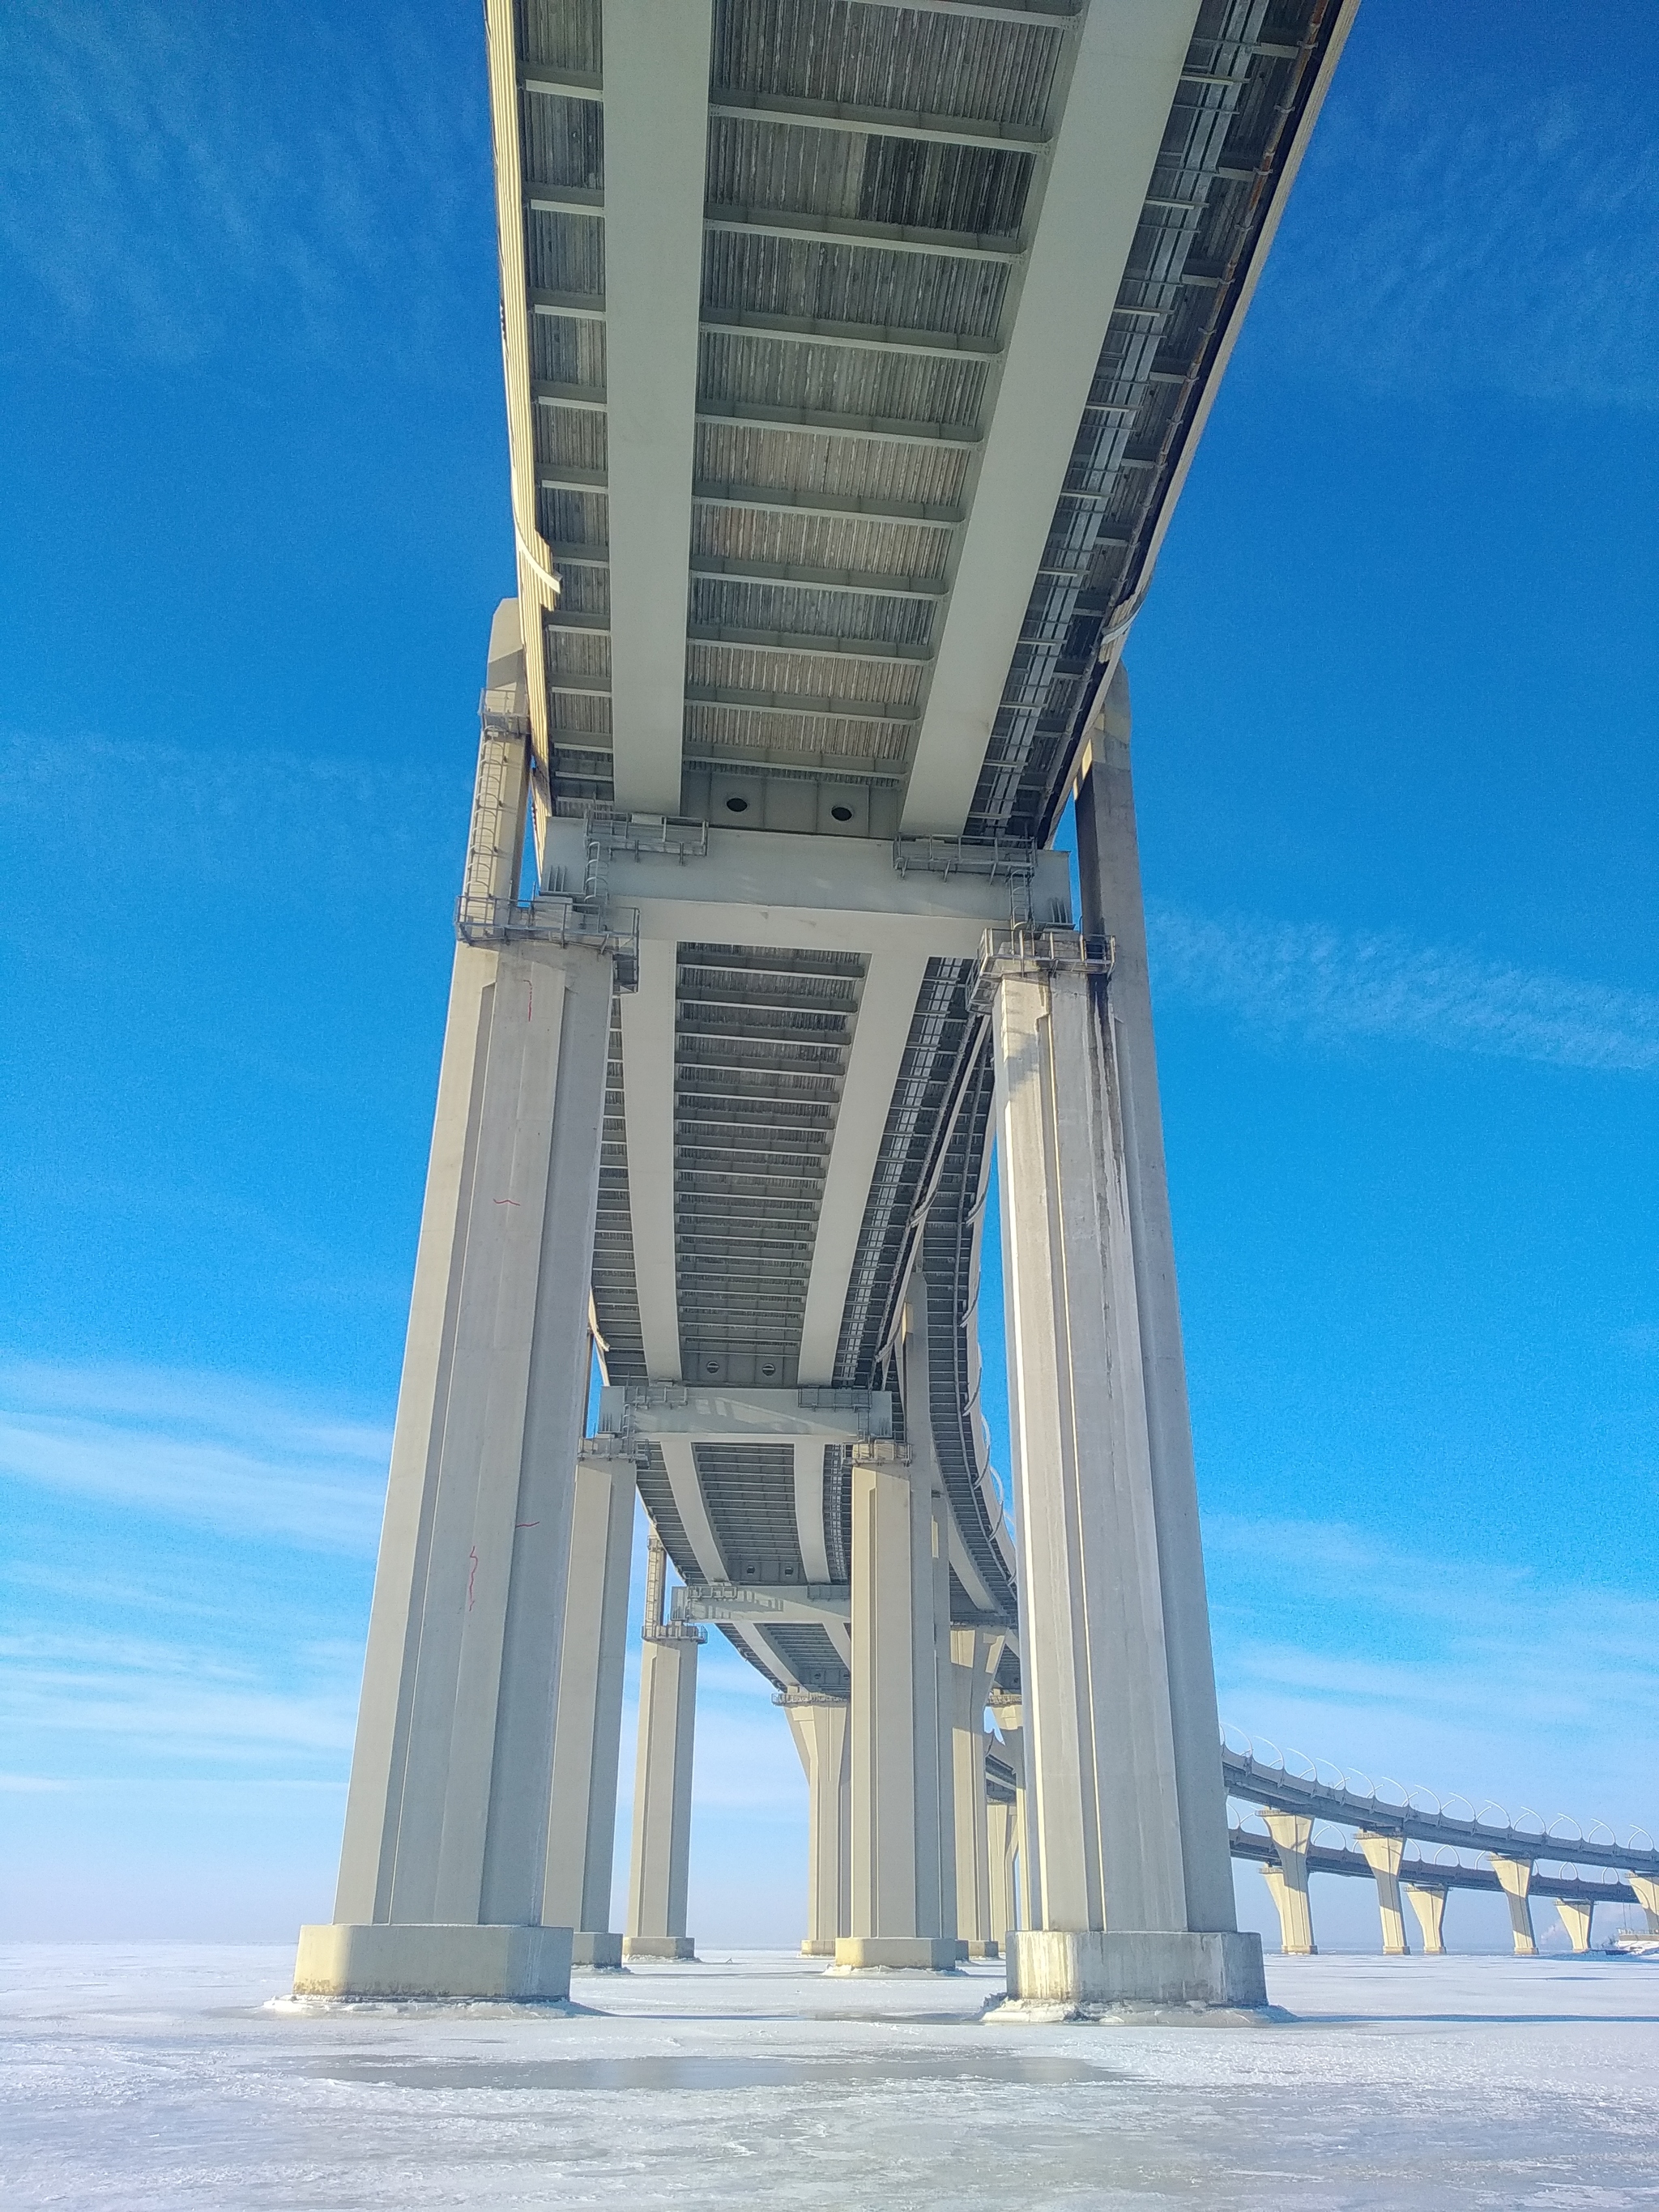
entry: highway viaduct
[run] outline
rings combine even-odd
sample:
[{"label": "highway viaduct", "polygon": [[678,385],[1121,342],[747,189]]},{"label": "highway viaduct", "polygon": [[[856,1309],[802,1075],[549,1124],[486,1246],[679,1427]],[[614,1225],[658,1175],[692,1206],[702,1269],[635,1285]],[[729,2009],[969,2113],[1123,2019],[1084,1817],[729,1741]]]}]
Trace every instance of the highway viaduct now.
[{"label": "highway viaduct", "polygon": [[[775,1685],[811,1784],[810,1944],[837,1971],[951,1969],[960,1950],[1006,1946],[1014,2005],[1258,2008],[1266,1996],[1258,1939],[1237,1931],[1169,1218],[1120,655],[1352,15],[1343,0],[486,0],[517,591],[493,622],[449,1015],[333,1923],[303,1931],[295,1988],[342,1996],[560,1996],[572,1963],[683,1954],[697,1651],[712,1627]],[[979,1414],[975,1305],[991,1146],[997,1147],[1008,1298],[1012,1514],[1005,1515]],[[608,1926],[635,1497],[652,1524],[628,1929]],[[1081,905],[1052,837],[1074,801]],[[1014,1827],[1020,1925],[996,1917]],[[598,1429],[584,1433],[593,1350],[605,1380]]]}]

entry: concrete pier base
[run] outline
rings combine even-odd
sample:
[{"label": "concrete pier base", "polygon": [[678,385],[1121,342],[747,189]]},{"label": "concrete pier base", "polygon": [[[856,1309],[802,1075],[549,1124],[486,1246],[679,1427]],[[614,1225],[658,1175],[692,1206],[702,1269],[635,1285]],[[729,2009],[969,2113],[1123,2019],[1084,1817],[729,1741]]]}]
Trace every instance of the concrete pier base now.
[{"label": "concrete pier base", "polygon": [[571,1960],[573,1968],[592,1971],[620,1970],[623,1965],[623,1936],[611,1931],[577,1930],[573,1933]]},{"label": "concrete pier base", "polygon": [[367,2000],[546,2002],[568,1996],[572,1955],[572,1933],[568,1929],[498,1924],[330,1923],[307,1925],[301,1930],[294,1985],[295,1995]]},{"label": "concrete pier base", "polygon": [[851,1936],[837,1939],[830,1974],[842,1974],[863,1972],[918,1971],[943,1972],[956,1971],[958,1947],[956,1937]]},{"label": "concrete pier base", "polygon": [[696,1962],[695,1939],[689,1936],[630,1936],[622,1938],[622,1953],[624,1959],[661,1960],[684,1962]]},{"label": "concrete pier base", "polygon": [[1267,2002],[1261,1942],[1253,1932],[1018,1930],[1008,1933],[1007,2002],[998,2014],[1035,2021],[1093,2018],[1127,2009],[1212,2008],[1243,2015],[1261,2014]]},{"label": "concrete pier base", "polygon": [[1577,1900],[1558,1899],[1556,1904],[1559,1915],[1574,1954],[1584,1954],[1589,1951],[1595,1900]]}]

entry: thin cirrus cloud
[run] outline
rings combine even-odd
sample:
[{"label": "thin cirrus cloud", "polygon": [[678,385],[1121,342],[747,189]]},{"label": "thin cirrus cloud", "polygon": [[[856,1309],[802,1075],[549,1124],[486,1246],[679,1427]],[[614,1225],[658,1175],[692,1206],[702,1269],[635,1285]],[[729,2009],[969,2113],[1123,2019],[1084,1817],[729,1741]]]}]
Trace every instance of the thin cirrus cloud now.
[{"label": "thin cirrus cloud", "polygon": [[1384,1040],[1578,1069],[1644,1073],[1659,1069],[1659,994],[1577,981],[1486,959],[1468,951],[1419,945],[1399,932],[1365,933],[1243,915],[1213,917],[1162,908],[1148,915],[1156,986],[1161,996],[1225,1012],[1249,1032],[1316,1042]]},{"label": "thin cirrus cloud", "polygon": [[1402,47],[1362,99],[1351,61],[1316,133],[1301,192],[1321,213],[1304,230],[1293,209],[1253,318],[1255,355],[1357,387],[1415,393],[1497,392],[1527,400],[1650,410],[1659,403],[1659,262],[1629,252],[1632,234],[1659,228],[1659,135],[1638,81],[1525,84],[1492,76],[1477,82],[1436,65],[1437,56]]},{"label": "thin cirrus cloud", "polygon": [[[254,324],[262,349],[309,356],[362,322],[364,295],[387,307],[394,269],[400,310],[380,319],[386,343],[413,365],[429,355],[422,299],[451,297],[469,270],[493,281],[482,42],[468,42],[469,73],[444,43],[444,20],[389,0],[371,30],[316,3],[263,12],[93,0],[67,9],[47,0],[15,0],[0,23],[0,80],[11,121],[0,148],[0,252],[52,302],[61,340],[96,346],[100,356],[172,364],[215,357]],[[317,80],[331,85],[325,105],[309,94]]]},{"label": "thin cirrus cloud", "polygon": [[81,1367],[15,1362],[0,1369],[0,1478],[242,1537],[273,1537],[301,1547],[372,1556],[378,1532],[390,1440],[383,1427],[319,1408],[268,1387],[219,1377],[138,1367]]},{"label": "thin cirrus cloud", "polygon": [[1206,1520],[1223,1706],[1234,1726],[1312,1757],[1464,1796],[1577,1819],[1659,1829],[1649,1738],[1632,1718],[1653,1711],[1659,1695],[1659,1601],[1610,1586],[1543,1585],[1528,1570],[1491,1559],[1472,1562],[1408,1547],[1346,1524],[1222,1516]]}]

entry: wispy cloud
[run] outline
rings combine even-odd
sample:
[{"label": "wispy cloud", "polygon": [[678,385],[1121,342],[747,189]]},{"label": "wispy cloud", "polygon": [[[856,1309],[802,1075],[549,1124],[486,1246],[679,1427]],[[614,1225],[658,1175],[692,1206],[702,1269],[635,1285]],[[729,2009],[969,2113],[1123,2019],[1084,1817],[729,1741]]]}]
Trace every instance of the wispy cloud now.
[{"label": "wispy cloud", "polygon": [[371,1553],[378,1532],[390,1439],[383,1426],[320,1409],[271,1388],[225,1378],[123,1366],[82,1367],[12,1362],[0,1369],[0,1476],[252,1540],[276,1538],[302,1547]]},{"label": "wispy cloud", "polygon": [[123,1759],[209,1765],[322,1759],[332,1771],[352,1740],[358,1668],[336,1654],[325,1667],[289,1661],[280,1686],[251,1661],[239,1664],[191,1644],[122,1636],[36,1629],[0,1637],[0,1723],[9,1741],[58,1747],[96,1738],[119,1747]]},{"label": "wispy cloud", "polygon": [[1431,41],[1363,62],[1357,46],[1321,121],[1306,171],[1255,313],[1255,350],[1339,378],[1344,386],[1432,392],[1501,392],[1526,398],[1651,410],[1659,401],[1659,264],[1642,246],[1659,227],[1659,132],[1639,81],[1534,84],[1443,69]]},{"label": "wispy cloud", "polygon": [[1659,1068],[1659,994],[1588,982],[1486,959],[1470,951],[1420,945],[1401,932],[1346,932],[1321,924],[1274,921],[1247,915],[1211,917],[1163,908],[1149,915],[1155,983],[1160,994],[1224,1011],[1254,1033],[1321,1040],[1386,1039],[1574,1068],[1645,1073]]},{"label": "wispy cloud", "polygon": [[1580,1820],[1659,1827],[1654,1714],[1659,1711],[1659,1601],[1613,1587],[1553,1584],[1497,1557],[1474,1563],[1403,1546],[1346,1524],[1222,1516],[1206,1522],[1224,1709],[1235,1725],[1312,1756],[1468,1797],[1528,1805],[1546,1820],[1564,1810]]},{"label": "wispy cloud", "polygon": [[46,0],[15,0],[0,25],[0,84],[9,123],[0,149],[0,251],[40,288],[64,337],[111,357],[175,362],[213,357],[235,340],[300,356],[321,350],[345,324],[378,322],[389,358],[422,359],[430,300],[454,295],[457,271],[492,271],[483,55],[471,21],[412,6],[381,8],[372,21],[315,3],[264,12],[92,0],[68,9]]}]

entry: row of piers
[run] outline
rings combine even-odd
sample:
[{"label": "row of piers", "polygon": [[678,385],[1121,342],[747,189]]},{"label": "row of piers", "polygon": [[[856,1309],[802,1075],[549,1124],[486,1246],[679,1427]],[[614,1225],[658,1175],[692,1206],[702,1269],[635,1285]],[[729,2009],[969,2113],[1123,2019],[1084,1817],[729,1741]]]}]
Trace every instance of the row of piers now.
[{"label": "row of piers", "polygon": [[[1313,1871],[1349,1874],[1358,1869],[1340,1861],[1362,1858],[1375,1881],[1385,1956],[1408,1954],[1403,1903],[1408,1903],[1419,1928],[1423,1954],[1443,1954],[1446,1901],[1452,1888],[1500,1892],[1507,1904],[1516,1956],[1534,1957],[1538,1948],[1532,1911],[1534,1892],[1534,1861],[1510,1854],[1490,1853],[1488,1868],[1443,1867],[1405,1859],[1405,1838],[1401,1833],[1357,1832],[1352,1852],[1326,1852],[1323,1869],[1310,1863],[1314,1822],[1309,1815],[1264,1808],[1259,1815],[1271,1839],[1273,1856],[1261,1857],[1261,1872],[1279,1917],[1283,1955],[1312,1955],[1316,1951],[1310,1884]],[[1626,1901],[1620,1893],[1601,1900],[1590,1893],[1589,1885],[1552,1879],[1545,1893],[1554,1905],[1573,1953],[1589,1951],[1596,1903]],[[1632,1899],[1643,1909],[1649,1937],[1659,1937],[1659,1877],[1627,1871],[1623,1878]]]}]

